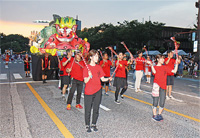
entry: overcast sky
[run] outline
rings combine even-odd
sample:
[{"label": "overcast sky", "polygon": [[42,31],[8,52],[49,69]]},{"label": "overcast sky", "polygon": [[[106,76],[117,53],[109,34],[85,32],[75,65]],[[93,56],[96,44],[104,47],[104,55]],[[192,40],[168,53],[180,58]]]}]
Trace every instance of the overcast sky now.
[{"label": "overcast sky", "polygon": [[196,21],[196,15],[198,11],[195,7],[195,2],[198,0],[141,0],[117,1],[113,0],[105,1],[98,1],[94,0],[86,1],[83,0],[79,1],[49,1],[45,0],[41,1],[19,1],[15,0],[13,1],[5,0],[0,0],[0,32],[4,32],[5,34],[16,33],[27,35],[28,28],[34,30],[41,29],[44,24],[33,24],[32,21],[35,20],[53,20],[52,14],[57,14],[61,16],[70,16],[76,18],[76,14],[82,22],[82,28],[86,27],[90,27],[97,26],[102,23],[111,23],[115,25],[119,22],[123,22],[125,20],[131,21],[132,20],[139,20],[141,23],[144,17],[144,20],[148,20],[155,21],[166,23],[166,26],[171,26],[191,28]]}]

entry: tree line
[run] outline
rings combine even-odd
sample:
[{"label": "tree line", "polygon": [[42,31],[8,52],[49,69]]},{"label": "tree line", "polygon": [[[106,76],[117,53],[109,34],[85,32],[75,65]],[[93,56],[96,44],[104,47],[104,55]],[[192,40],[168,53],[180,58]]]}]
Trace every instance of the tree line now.
[{"label": "tree line", "polygon": [[[117,25],[103,23],[98,26],[93,27],[89,28],[85,28],[80,31],[77,33],[79,37],[83,38],[87,38],[89,43],[91,44],[91,48],[96,49],[100,49],[104,50],[106,46],[116,46],[116,51],[120,51],[124,52],[126,51],[120,43],[123,41],[125,42],[129,49],[133,54],[135,54],[137,50],[141,50],[145,44],[149,50],[155,50],[155,48],[152,43],[151,40],[156,40],[161,39],[162,28],[165,24],[163,23],[147,21],[144,23],[136,21],[138,20],[126,21],[126,20],[123,22],[118,22]],[[162,45],[159,50],[159,51],[164,53],[165,49]]]}]

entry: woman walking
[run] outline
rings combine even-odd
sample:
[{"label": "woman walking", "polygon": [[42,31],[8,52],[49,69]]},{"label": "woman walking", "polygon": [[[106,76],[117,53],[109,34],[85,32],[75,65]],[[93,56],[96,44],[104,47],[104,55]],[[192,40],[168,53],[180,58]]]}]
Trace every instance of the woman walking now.
[{"label": "woman walking", "polygon": [[[98,119],[99,113],[99,107],[101,102],[102,92],[101,85],[101,81],[103,81],[103,82],[111,80],[111,78],[104,78],[104,74],[105,75],[101,66],[96,64],[98,61],[98,54],[96,50],[90,50],[88,57],[88,64],[83,70],[83,76],[85,84],[84,100],[85,112],[85,121],[87,132],[91,132],[91,128],[94,131],[98,131],[96,124]],[[91,111],[93,108],[92,123],[91,127],[90,128],[90,123]]]}]

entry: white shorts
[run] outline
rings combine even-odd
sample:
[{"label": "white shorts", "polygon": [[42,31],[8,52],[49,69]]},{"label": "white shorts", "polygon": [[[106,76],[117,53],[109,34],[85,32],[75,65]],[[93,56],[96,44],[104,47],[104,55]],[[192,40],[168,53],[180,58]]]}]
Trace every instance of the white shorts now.
[{"label": "white shorts", "polygon": [[151,77],[151,72],[148,71],[148,69],[145,69],[145,75],[150,75]]}]

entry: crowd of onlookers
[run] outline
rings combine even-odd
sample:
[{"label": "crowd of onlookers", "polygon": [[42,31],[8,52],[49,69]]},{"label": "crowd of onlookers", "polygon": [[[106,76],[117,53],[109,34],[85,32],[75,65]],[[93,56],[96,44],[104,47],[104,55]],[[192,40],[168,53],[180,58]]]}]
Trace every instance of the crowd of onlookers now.
[{"label": "crowd of onlookers", "polygon": [[[179,54],[179,57],[181,60],[180,64],[178,66],[178,70],[176,76],[178,78],[183,78],[181,77],[189,75],[193,77],[198,77],[200,72],[199,73],[200,68],[200,64],[198,62],[194,61],[194,56],[180,56]],[[153,62],[155,57],[153,55],[152,60]]]}]

